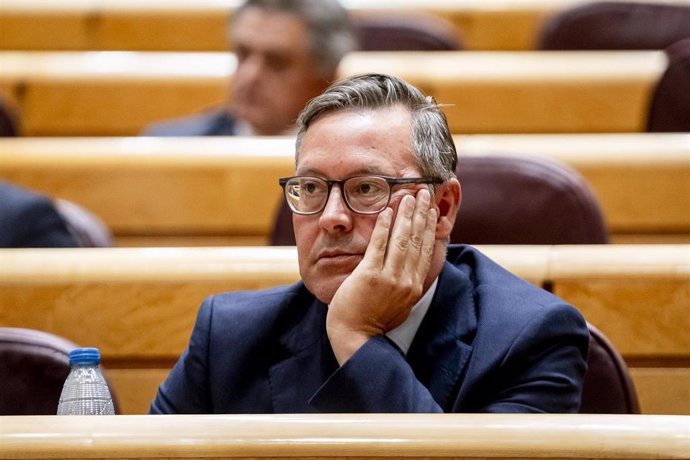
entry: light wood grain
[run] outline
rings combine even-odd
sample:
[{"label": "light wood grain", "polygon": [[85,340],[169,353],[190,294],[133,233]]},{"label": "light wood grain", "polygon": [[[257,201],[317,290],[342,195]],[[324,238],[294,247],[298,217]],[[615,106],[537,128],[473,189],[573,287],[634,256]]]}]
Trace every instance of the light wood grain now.
[{"label": "light wood grain", "polygon": [[[647,414],[667,414],[686,415],[690,414],[690,368],[682,368],[666,367],[656,368],[632,367],[631,372],[639,399],[641,412]],[[143,411],[137,413],[144,413],[149,408],[147,404]]]},{"label": "light wood grain", "polygon": [[[139,246],[144,245],[267,244],[274,215],[283,197],[276,179],[294,172],[294,138],[209,138],[181,139],[151,138],[24,138],[0,140],[0,178],[58,197],[76,202],[98,215],[112,229],[119,244]],[[567,164],[581,174],[592,189],[603,210],[608,229],[613,238],[637,238],[644,242],[688,242],[690,235],[690,134],[623,134],[519,135],[457,135],[455,139],[460,157],[472,155],[523,155],[536,156]]]},{"label": "light wood grain", "polygon": [[[642,414],[685,415],[690,414],[690,368],[666,367],[641,367],[631,366],[630,370],[639,400]],[[147,368],[139,368],[108,367],[106,371],[111,388],[119,397],[119,408],[122,414],[146,414],[159,386],[167,377],[172,367],[172,362],[165,366],[160,363]]]},{"label": "light wood grain", "polygon": [[295,282],[298,278],[295,248],[173,249],[152,248],[148,249],[109,249],[49,251],[35,250],[2,251],[0,258],[0,298],[4,299],[0,313],[0,324],[48,330],[82,344],[91,343],[99,347],[107,359],[174,359],[182,352],[187,342],[199,304],[208,295],[219,292],[266,288]]},{"label": "light wood grain", "polygon": [[[644,130],[651,93],[668,63],[662,51],[536,52],[445,52],[351,53],[342,61],[339,72],[341,76],[367,72],[393,73],[420,87],[443,104],[453,133],[564,133],[587,132],[636,132]],[[131,135],[139,133],[148,123],[199,111],[224,101],[236,64],[235,56],[227,53],[83,52],[1,52],[0,57],[0,88],[18,103],[23,119],[23,135]]]},{"label": "light wood grain", "polygon": [[[295,248],[154,248],[19,250],[0,250],[0,325],[35,328],[63,335],[79,344],[96,346],[101,349],[109,376],[125,413],[143,413],[171,366],[186,346],[200,302],[206,296],[218,292],[262,288],[291,283],[299,279]],[[512,272],[538,285],[548,286],[579,309],[589,321],[603,331],[630,364],[644,413],[690,414],[690,346],[687,335],[690,304],[690,245],[598,245],[589,246],[485,246],[480,249]]]},{"label": "light wood grain", "polygon": [[138,415],[147,414],[151,403],[154,399],[159,386],[167,377],[172,367],[172,364],[165,366],[158,365],[145,368],[140,367],[134,368],[118,368],[108,367],[104,369],[110,388],[117,398],[119,413],[126,415]]},{"label": "light wood grain", "polygon": [[79,458],[331,458],[365,459],[382,458],[502,458],[605,459],[686,458],[690,446],[688,417],[670,416],[555,415],[457,414],[362,414],[358,415],[304,415],[144,416],[2,417],[0,436],[4,459]]},{"label": "light wood grain", "polygon": [[599,327],[612,341],[623,355],[630,358],[642,356],[690,357],[690,262],[690,246],[635,246],[611,245],[601,252],[593,247],[560,246],[553,250],[548,273],[556,294],[579,308],[588,320]]},{"label": "light wood grain", "polygon": [[[216,51],[227,49],[227,21],[240,2],[236,0],[197,0],[193,2],[182,0],[148,0],[144,1],[122,0],[64,0],[57,2],[42,0],[3,0],[0,7],[0,49],[43,50],[129,50]],[[344,0],[343,4],[357,17],[394,11],[408,13],[431,14],[444,18],[454,27],[465,48],[471,50],[528,50],[534,47],[536,37],[546,18],[562,9],[581,3],[581,0],[437,0]],[[646,0],[668,2],[687,4],[687,0]]]}]

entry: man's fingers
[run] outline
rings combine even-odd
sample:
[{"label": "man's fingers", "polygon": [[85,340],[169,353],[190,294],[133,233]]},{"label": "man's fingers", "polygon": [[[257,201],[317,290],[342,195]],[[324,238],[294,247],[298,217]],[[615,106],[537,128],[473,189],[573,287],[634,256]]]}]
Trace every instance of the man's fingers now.
[{"label": "man's fingers", "polygon": [[412,224],[415,214],[417,201],[413,195],[405,195],[402,199],[399,205],[388,247],[388,252],[386,256],[386,267],[394,273],[404,268],[409,247],[412,230]]},{"label": "man's fingers", "polygon": [[425,232],[430,202],[430,193],[425,189],[418,191],[416,199],[416,206],[411,228],[410,243],[410,251],[408,251],[408,258],[410,257],[417,258],[421,249]]},{"label": "man's fingers", "polygon": [[430,266],[436,240],[435,236],[436,232],[437,216],[437,209],[431,208],[428,212],[425,224],[424,232],[421,245],[419,258],[416,265],[417,273],[418,277],[423,281],[426,277]]},{"label": "man's fingers", "polygon": [[392,222],[393,211],[391,208],[387,208],[378,215],[366,252],[362,262],[371,267],[381,269],[384,264]]},{"label": "man's fingers", "polygon": [[412,224],[410,239],[410,246],[406,256],[405,265],[405,269],[413,273],[417,273],[424,267],[420,265],[422,253],[427,235],[428,219],[430,208],[430,194],[428,190],[424,189],[417,192],[417,204]]}]

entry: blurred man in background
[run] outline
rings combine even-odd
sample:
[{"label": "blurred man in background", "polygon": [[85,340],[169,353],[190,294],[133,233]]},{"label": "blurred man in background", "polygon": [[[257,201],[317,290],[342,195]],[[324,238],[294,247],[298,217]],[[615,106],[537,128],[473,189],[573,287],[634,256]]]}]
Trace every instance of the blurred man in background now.
[{"label": "blurred man in background", "polygon": [[226,105],[205,113],[155,123],[146,128],[143,134],[152,136],[274,135],[294,133],[296,117],[309,100],[318,95],[334,80],[340,60],[356,47],[355,32],[347,11],[335,0],[249,0],[235,10],[230,25],[230,36],[237,59],[237,67],[232,77],[229,100]]}]

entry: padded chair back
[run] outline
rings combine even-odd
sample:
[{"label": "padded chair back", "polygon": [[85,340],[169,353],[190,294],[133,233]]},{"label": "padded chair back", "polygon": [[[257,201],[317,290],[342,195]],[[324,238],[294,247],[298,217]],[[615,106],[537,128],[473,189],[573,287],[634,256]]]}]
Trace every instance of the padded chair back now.
[{"label": "padded chair back", "polygon": [[452,243],[487,244],[596,244],[608,242],[608,235],[600,207],[584,180],[576,171],[565,165],[541,158],[510,156],[466,156],[459,159],[457,172],[462,188],[463,200],[450,238]]},{"label": "padded chair back", "polygon": [[536,48],[544,50],[661,50],[684,38],[690,37],[690,5],[655,3],[625,2],[594,2],[565,9],[555,14],[545,22],[537,40]]},{"label": "padded chair back", "polygon": [[[56,335],[31,329],[0,327],[0,380],[1,384],[0,399],[0,415],[55,415],[64,382],[70,370],[69,359],[69,352],[78,346],[74,343]],[[113,400],[116,412],[118,412],[117,401],[113,393]]]},{"label": "padded chair back", "polygon": [[634,385],[627,366],[621,356],[602,332],[592,325],[588,324],[590,335],[590,347],[588,359],[588,368],[584,381],[580,413],[623,414],[635,414],[640,413],[639,403]]},{"label": "padded chair back", "polygon": [[690,38],[675,43],[665,50],[669,59],[669,65],[656,87],[653,95],[648,118],[647,132],[690,132]]},{"label": "padded chair back", "polygon": [[[457,174],[462,186],[463,199],[451,237],[451,243],[486,244],[596,244],[608,242],[608,236],[602,213],[595,198],[582,178],[577,172],[567,166],[540,158],[509,156],[464,156],[459,159]],[[270,242],[274,245],[295,245],[292,223],[292,214],[283,199],[276,214]]]},{"label": "padded chair back", "polygon": [[10,105],[8,101],[0,97],[0,137],[13,137],[18,135],[17,118],[16,112]]},{"label": "padded chair back", "polygon": [[55,204],[56,210],[62,217],[73,236],[81,247],[109,247],[113,246],[112,235],[110,231],[104,223],[96,216],[82,207],[70,201],[62,199],[56,199]]},{"label": "padded chair back", "polygon": [[359,49],[363,51],[453,51],[462,49],[454,27],[444,19],[437,16],[421,13],[417,14],[395,13],[380,14],[370,13],[354,19],[358,33]]}]

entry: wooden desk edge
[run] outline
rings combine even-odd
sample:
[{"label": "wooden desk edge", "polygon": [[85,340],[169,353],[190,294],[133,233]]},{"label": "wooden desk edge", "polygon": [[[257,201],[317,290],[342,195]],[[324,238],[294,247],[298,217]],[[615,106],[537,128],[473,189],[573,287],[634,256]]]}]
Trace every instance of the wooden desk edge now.
[{"label": "wooden desk edge", "polygon": [[471,458],[481,457],[514,458],[687,458],[690,451],[690,416],[525,414],[432,414],[286,415],[239,415],[132,416],[68,417],[46,416],[0,418],[0,459],[55,458],[158,458],[265,457],[298,458],[307,456],[324,458],[381,457],[399,456]]}]

